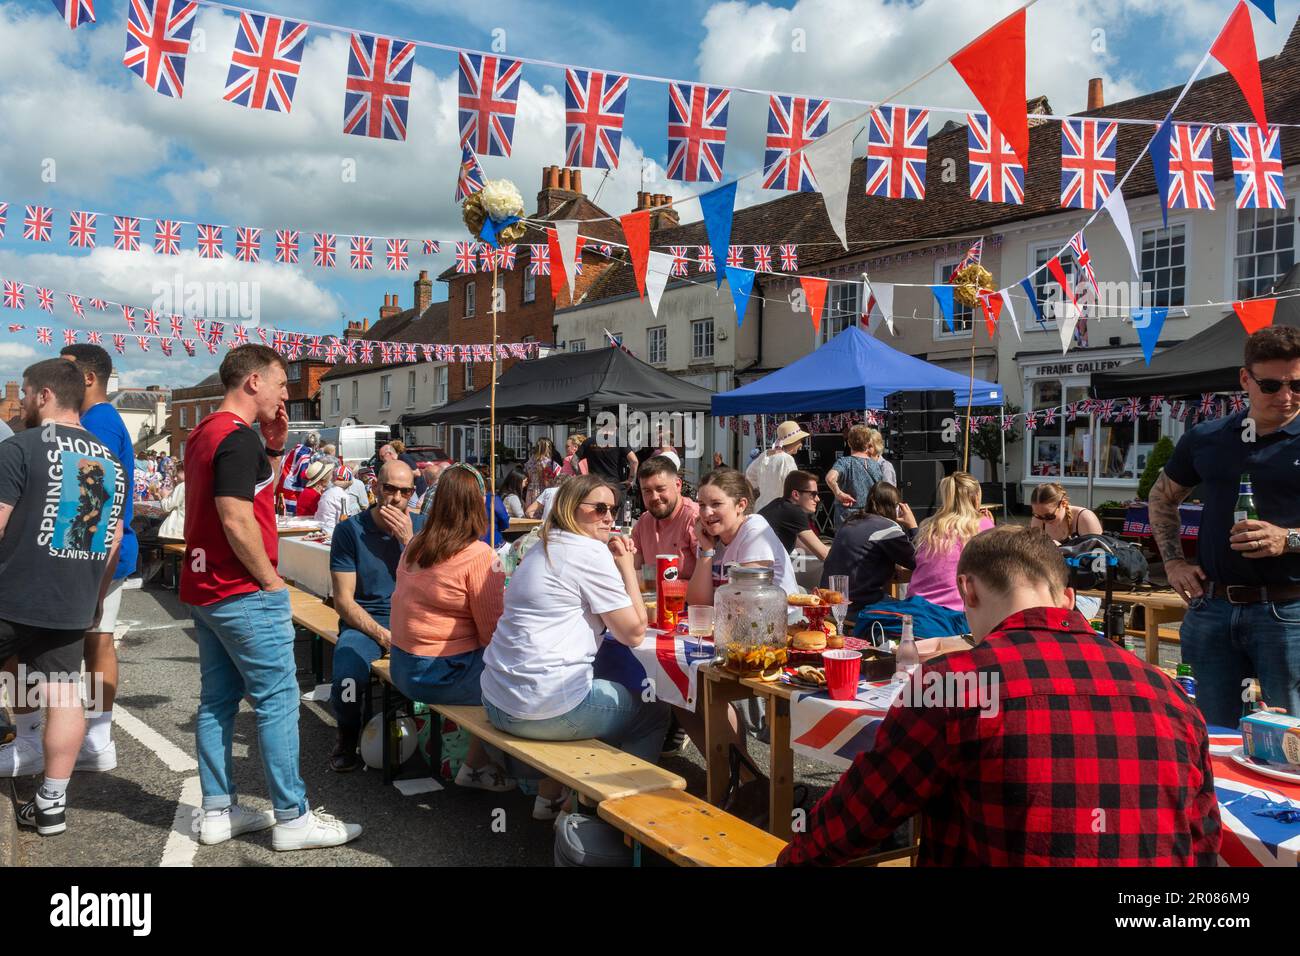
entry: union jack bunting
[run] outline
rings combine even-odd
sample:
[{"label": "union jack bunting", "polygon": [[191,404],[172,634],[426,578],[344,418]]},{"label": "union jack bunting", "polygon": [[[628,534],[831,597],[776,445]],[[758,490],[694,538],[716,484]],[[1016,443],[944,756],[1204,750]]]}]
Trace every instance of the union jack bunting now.
[{"label": "union jack bunting", "polygon": [[184,321],[182,317],[178,315],[171,315],[169,321],[171,332],[173,337],[181,337],[184,333]]},{"label": "union jack bunting", "polygon": [[201,258],[210,259],[220,259],[224,257],[223,240],[223,231],[221,226],[199,224],[198,228],[198,246]]},{"label": "union jack bunting", "polygon": [[194,357],[196,353],[196,344],[194,340],[185,337],[182,341],[182,346],[190,357]]},{"label": "union jack bunting", "polygon": [[332,234],[322,234],[314,234],[313,240],[314,244],[314,262],[316,266],[326,268],[334,268],[336,263],[336,236]]},{"label": "union jack bunting", "polygon": [[4,238],[5,227],[7,223],[8,202],[0,202],[0,239]]},{"label": "union jack bunting", "polygon": [[158,93],[177,98],[182,97],[187,56],[198,4],[189,0],[130,0],[124,66],[139,76]]},{"label": "union jack bunting", "polygon": [[125,216],[114,216],[114,248],[123,251],[138,251],[140,235],[140,218]]},{"label": "union jack bunting", "polygon": [[53,0],[53,4],[70,29],[74,30],[82,24],[96,21],[93,5],[93,0]]},{"label": "union jack bunting", "polygon": [[461,52],[459,59],[459,75],[458,92],[460,141],[480,156],[510,156],[522,69],[520,61],[493,56]]},{"label": "union jack bunting", "polygon": [[87,340],[90,344],[94,344],[98,345],[102,344],[102,333],[98,331],[92,330],[87,333]]},{"label": "union jack bunting", "polygon": [[107,311],[108,304],[107,301],[99,298],[89,298],[88,301],[91,306],[101,312]]},{"label": "union jack bunting", "polygon": [[502,245],[495,253],[496,266],[502,270],[511,270],[515,267],[516,257],[517,255],[515,245],[511,243],[507,243]]},{"label": "union jack bunting", "polygon": [[65,294],[75,315],[80,319],[85,319],[85,312],[81,297],[70,293]]},{"label": "union jack bunting", "polygon": [[1100,410],[1100,419],[1104,422],[1108,422],[1112,420],[1114,416],[1115,406],[1116,403],[1114,399],[1106,399],[1101,401]]},{"label": "union jack bunting", "polygon": [[1030,412],[1026,414],[1026,419],[1025,426],[1027,431],[1035,431],[1038,425],[1037,412]]},{"label": "union jack bunting", "polygon": [[1067,119],[1061,125],[1062,180],[1061,195],[1061,208],[1098,209],[1114,188],[1116,168],[1116,151],[1118,124],[1086,119],[1071,120]]},{"label": "union jack bunting", "polygon": [[52,314],[54,311],[54,291],[47,288],[37,287],[38,303],[38,307],[42,310]]},{"label": "union jack bunting", "polygon": [[142,352],[148,352],[150,349],[149,338],[142,335],[137,335],[136,337],[137,345]]},{"label": "union jack bunting", "polygon": [[688,247],[684,246],[669,246],[669,252],[672,257],[672,261],[670,271],[670,276],[683,276],[688,275],[688,262],[687,251]]},{"label": "union jack bunting", "polygon": [[684,182],[717,182],[721,180],[724,160],[730,89],[702,85],[670,83],[668,110],[668,153],[667,178]]},{"label": "union jack bunting", "polygon": [[1203,393],[1197,411],[1198,415],[1202,418],[1208,418],[1216,416],[1218,408],[1217,397],[1212,393]]},{"label": "union jack bunting", "polygon": [[440,253],[440,242],[436,240],[431,240],[425,239],[422,244],[424,255],[434,255]]},{"label": "union jack bunting", "polygon": [[827,133],[829,120],[829,100],[773,95],[769,99],[767,134],[765,146],[763,188],[810,192],[818,188],[804,148]]},{"label": "union jack bunting", "polygon": [[120,354],[124,353],[126,344],[126,335],[119,333],[113,333],[113,342],[115,350]]},{"label": "union jack bunting", "polygon": [[1163,396],[1151,396],[1149,400],[1147,416],[1149,421],[1158,421],[1161,415]]},{"label": "union jack bunting", "polygon": [[699,246],[697,249],[697,272],[700,274],[716,274],[716,267],[712,247],[710,246]]},{"label": "union jack bunting", "polygon": [[1300,788],[1291,782],[1263,780],[1256,772],[1237,763],[1231,755],[1241,750],[1242,738],[1234,729],[1207,726],[1213,772],[1214,791],[1220,810],[1222,839],[1219,854],[1219,865],[1238,867],[1284,866],[1294,868],[1300,861],[1300,833],[1294,824],[1270,814],[1280,801],[1293,807],[1300,805]]},{"label": "union jack bunting", "polygon": [[133,309],[130,305],[122,305],[121,308],[125,322],[127,325],[129,330],[133,332],[135,331],[135,321]]},{"label": "union jack bunting", "polygon": [[1071,422],[1075,421],[1079,412],[1079,402],[1072,402],[1067,404],[1066,409],[1066,421]]},{"label": "union jack bunting", "polygon": [[979,264],[982,260],[982,256],[984,240],[981,237],[970,247],[961,260],[957,263],[949,277],[948,282],[951,283],[955,281],[957,275],[963,269],[971,265]]},{"label": "union jack bunting", "polygon": [[1044,426],[1056,425],[1056,408],[1049,408],[1044,411],[1044,417],[1043,422]]},{"label": "union jack bunting", "polygon": [[25,310],[25,295],[23,283],[4,279],[3,288],[4,305],[8,308],[14,310]]},{"label": "union jack bunting", "polygon": [[170,338],[164,338],[160,340],[160,347],[164,355],[169,356],[172,354],[173,348],[173,340]]},{"label": "union jack bunting", "polygon": [[155,220],[154,251],[159,254],[170,255],[174,256],[179,254],[181,238],[180,231],[182,226],[178,221],[164,220]]},{"label": "union jack bunting", "polygon": [[1169,172],[1172,179],[1167,201],[1170,209],[1204,209],[1211,210],[1215,208],[1212,145],[1213,127],[1174,123],[1170,144]]},{"label": "union jack bunting", "polygon": [[241,15],[223,99],[251,109],[290,112],[307,36],[307,26],[296,21],[246,12]]},{"label": "union jack bunting", "polygon": [[476,243],[465,241],[457,241],[455,254],[456,272],[463,274],[473,274],[477,273],[478,260],[476,249]]},{"label": "union jack bunting", "polygon": [[551,272],[548,244],[529,244],[529,273],[534,276],[549,276]]},{"label": "union jack bunting", "polygon": [[254,263],[260,262],[261,235],[263,231],[259,228],[249,227],[237,227],[236,242],[236,257],[238,261]]},{"label": "union jack bunting", "polygon": [[221,344],[220,340],[213,339],[208,341],[206,345],[209,354],[215,355],[217,352]]},{"label": "union jack bunting", "polygon": [[206,324],[203,319],[195,317],[192,321],[195,332],[201,339],[207,336]]},{"label": "union jack bunting", "polygon": [[234,341],[236,345],[241,345],[245,344],[249,341],[246,327],[241,324],[237,324],[234,329]]},{"label": "union jack bunting", "polygon": [[992,123],[986,113],[968,113],[968,161],[971,199],[977,201],[1016,204],[1024,204],[1024,169],[1010,143]]},{"label": "union jack bunting", "polygon": [[149,309],[144,311],[144,325],[145,333],[152,336],[158,335],[160,328],[160,319],[157,313],[153,309]]},{"label": "union jack bunting", "polygon": [[388,238],[386,242],[386,263],[389,271],[406,271],[408,267],[409,253],[407,240]]},{"label": "union jack bunting", "polygon": [[53,210],[49,207],[37,205],[27,205],[24,220],[24,238],[32,241],[47,242],[51,241]]},{"label": "union jack bunting", "polygon": [[479,257],[479,263],[481,271],[486,272],[491,272],[495,258],[493,247],[489,243],[483,242],[479,242],[475,244],[475,249]]},{"label": "union jack bunting", "polygon": [[296,230],[281,229],[276,231],[275,238],[276,251],[275,256],[277,262],[295,264],[299,261],[299,249],[300,233]]},{"label": "union jack bunting", "polygon": [[586,168],[617,169],[628,89],[628,77],[619,74],[568,68],[566,72],[565,106],[566,110],[566,166]]},{"label": "union jack bunting", "polygon": [[1133,397],[1128,399],[1123,411],[1121,414],[1121,419],[1126,419],[1132,422],[1136,422],[1140,415],[1141,406],[1140,399]]},{"label": "union jack bunting", "polygon": [[70,216],[69,239],[69,246],[77,248],[96,248],[96,232],[97,214],[90,212],[73,211]]},{"label": "union jack bunting", "polygon": [[457,182],[456,201],[462,202],[484,187],[486,180],[475,154],[468,144],[462,144],[462,158],[459,170]]},{"label": "union jack bunting", "polygon": [[314,335],[308,341],[308,355],[311,357],[320,357],[322,354],[322,337],[318,335]]},{"label": "union jack bunting", "polygon": [[872,111],[869,123],[869,136],[866,160],[866,194],[890,198],[925,199],[929,111],[890,106],[883,106]]},{"label": "union jack bunting", "polygon": [[754,265],[755,272],[772,272],[772,257],[770,245],[753,245]]},{"label": "union jack bunting", "polygon": [[273,340],[271,344],[272,349],[279,353],[283,353],[286,349],[288,344],[287,336],[281,331],[275,330],[273,336]]},{"label": "union jack bunting", "polygon": [[373,343],[369,341],[362,341],[360,345],[360,354],[362,363],[369,363],[373,361]]},{"label": "union jack bunting", "polygon": [[1231,413],[1235,414],[1244,411],[1245,407],[1245,401],[1242,393],[1232,393],[1228,399]]},{"label": "union jack bunting", "polygon": [[47,345],[51,343],[52,330],[47,327],[37,327],[37,338],[39,343]]},{"label": "union jack bunting", "polygon": [[414,43],[356,33],[351,36],[344,114],[344,132],[348,134],[402,141],[406,139],[410,90],[416,49]]},{"label": "union jack bunting", "polygon": [[1083,231],[1081,230],[1072,237],[1068,245],[1074,255],[1076,267],[1084,273],[1091,286],[1095,302],[1100,300],[1100,294],[1090,253],[1087,246]]},{"label": "union jack bunting", "polygon": [[65,329],[63,333],[66,345],[76,344],[77,340],[77,330],[71,329]]},{"label": "union jack bunting", "polygon": [[795,271],[799,268],[798,263],[798,246],[795,244],[780,244],[779,249],[782,271]]},{"label": "union jack bunting", "polygon": [[1281,209],[1286,207],[1286,198],[1283,191],[1283,166],[1281,156],[1280,131],[1278,127],[1270,127],[1265,131],[1254,125],[1228,127],[1236,192],[1236,208],[1270,208]]},{"label": "union jack bunting", "polygon": [[744,247],[737,245],[730,245],[728,251],[726,266],[729,268],[744,268]]},{"label": "union jack bunting", "polygon": [[611,258],[613,255],[613,248],[611,244],[607,243],[601,243],[597,247],[601,255],[605,256],[607,258]]}]

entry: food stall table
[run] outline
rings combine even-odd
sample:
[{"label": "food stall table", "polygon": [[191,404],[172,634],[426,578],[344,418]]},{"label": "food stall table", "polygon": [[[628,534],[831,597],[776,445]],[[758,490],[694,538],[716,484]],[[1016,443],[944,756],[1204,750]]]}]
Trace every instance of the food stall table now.
[{"label": "food stall table", "polygon": [[542,523],[541,519],[517,518],[511,518],[508,527],[501,532],[504,539],[513,540],[523,536],[536,528],[540,527]]},{"label": "food stall table", "polygon": [[1300,808],[1300,783],[1276,779],[1249,769],[1233,759],[1232,754],[1241,750],[1241,734],[1231,729],[1209,726],[1208,730],[1215,783],[1215,794],[1219,805],[1222,824],[1221,865],[1238,867],[1280,866],[1295,867],[1300,864],[1300,823],[1286,823],[1273,817],[1256,815],[1255,811],[1264,807],[1269,801],[1286,800]]}]

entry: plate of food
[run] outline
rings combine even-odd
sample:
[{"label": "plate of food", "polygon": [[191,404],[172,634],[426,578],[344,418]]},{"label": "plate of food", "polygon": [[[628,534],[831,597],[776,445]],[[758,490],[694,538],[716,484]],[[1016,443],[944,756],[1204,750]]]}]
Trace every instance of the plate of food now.
[{"label": "plate of food", "polygon": [[1273,779],[1300,785],[1300,766],[1291,769],[1275,763],[1259,760],[1245,753],[1243,747],[1238,747],[1229,755],[1234,762],[1251,771]]},{"label": "plate of food", "polygon": [[795,667],[786,668],[783,672],[781,679],[783,683],[811,690],[823,690],[827,685],[824,669],[806,664]]}]

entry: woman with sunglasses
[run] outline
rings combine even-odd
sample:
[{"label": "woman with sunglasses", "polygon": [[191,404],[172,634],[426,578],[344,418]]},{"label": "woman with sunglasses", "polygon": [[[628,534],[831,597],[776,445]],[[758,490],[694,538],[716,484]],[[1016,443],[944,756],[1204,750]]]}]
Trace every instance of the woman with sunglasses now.
[{"label": "woman with sunglasses", "polygon": [[[617,642],[634,648],[644,640],[647,618],[629,538],[611,536],[615,515],[615,489],[595,475],[570,477],[561,487],[542,529],[540,546],[530,549],[512,576],[503,613],[485,653],[481,684],[484,706],[493,725],[516,736],[539,740],[574,740],[594,737],[653,763],[658,760],[669,721],[667,705],[643,702],[640,695],[616,683],[594,677],[593,664],[606,628]],[[562,803],[559,784],[544,780],[534,808],[534,818],[552,819]]]},{"label": "woman with sunglasses", "polygon": [[1103,534],[1101,522],[1095,513],[1086,508],[1076,508],[1071,505],[1066,489],[1059,483],[1051,482],[1036,486],[1030,497],[1031,517],[1030,526],[1042,529],[1058,544],[1067,539],[1078,535]]}]

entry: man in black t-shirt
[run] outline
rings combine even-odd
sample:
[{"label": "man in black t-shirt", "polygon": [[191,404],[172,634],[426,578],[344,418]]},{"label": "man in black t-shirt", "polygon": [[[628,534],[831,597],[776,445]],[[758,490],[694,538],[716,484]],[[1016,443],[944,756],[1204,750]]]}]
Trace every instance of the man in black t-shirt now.
[{"label": "man in black t-shirt", "polygon": [[823,543],[812,526],[812,517],[815,513],[820,496],[817,477],[810,473],[796,470],[785,477],[783,497],[771,502],[757,513],[768,522],[781,541],[787,552],[792,553],[796,547],[824,561],[829,551],[829,546]]},{"label": "man in black t-shirt", "polygon": [[602,477],[617,488],[624,489],[628,487],[639,466],[637,456],[629,449],[618,445],[617,429],[608,426],[582,443],[577,452],[578,461],[586,461],[588,473]]}]

